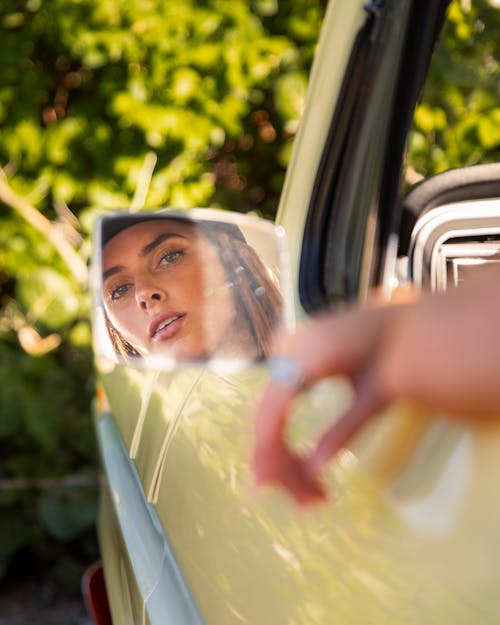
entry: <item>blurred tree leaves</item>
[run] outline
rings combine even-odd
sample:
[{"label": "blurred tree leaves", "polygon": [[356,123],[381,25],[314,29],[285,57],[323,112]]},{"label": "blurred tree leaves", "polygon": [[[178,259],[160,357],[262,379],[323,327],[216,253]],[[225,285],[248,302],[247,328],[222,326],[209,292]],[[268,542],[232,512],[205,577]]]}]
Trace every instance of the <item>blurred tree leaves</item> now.
[{"label": "blurred tree leaves", "polygon": [[448,18],[427,79],[421,103],[416,110],[413,129],[409,139],[408,160],[414,176],[425,177],[453,168],[481,163],[500,161],[500,7],[492,0],[453,0],[448,13]]},{"label": "blurred tree leaves", "polygon": [[85,491],[85,498],[77,491],[56,492],[52,491],[45,497],[39,500],[39,515],[44,527],[52,537],[63,542],[67,542],[76,538],[87,530],[95,521],[97,504],[95,498]]},{"label": "blurred tree leaves", "polygon": [[25,309],[29,310],[32,319],[50,329],[57,329],[73,322],[81,311],[79,295],[73,282],[50,267],[42,267],[21,276],[17,279],[16,299]]},{"label": "blurred tree leaves", "polygon": [[[136,190],[135,172],[139,170],[148,151],[157,152],[158,160],[145,203],[152,207],[167,203],[182,206],[218,204],[227,208],[237,198],[237,210],[247,210],[263,202],[268,215],[275,209],[279,189],[260,179],[258,190],[249,196],[243,193],[252,183],[239,177],[219,176],[215,163],[223,159],[220,169],[229,167],[251,149],[258,142],[270,165],[283,174],[286,162],[276,164],[272,158],[278,145],[290,140],[290,122],[297,122],[303,102],[305,84],[323,12],[321,0],[293,3],[226,1],[165,3],[160,0],[113,1],[85,0],[76,3],[69,0],[19,1],[7,0],[2,4],[2,50],[6,69],[0,88],[1,115],[4,128],[0,142],[0,153],[5,170],[12,171],[11,184],[25,194],[43,177],[46,193],[39,206],[48,215],[54,202],[103,208],[123,206]],[[275,131],[271,142],[252,122],[251,113],[263,106]],[[246,136],[242,152],[234,142]],[[282,80],[291,74],[293,81]]]}]

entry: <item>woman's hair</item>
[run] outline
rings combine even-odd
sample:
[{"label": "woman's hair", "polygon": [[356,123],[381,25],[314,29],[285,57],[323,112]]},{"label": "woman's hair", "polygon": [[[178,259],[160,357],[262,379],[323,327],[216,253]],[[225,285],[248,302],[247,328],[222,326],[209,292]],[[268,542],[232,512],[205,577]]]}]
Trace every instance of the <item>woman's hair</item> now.
[{"label": "woman's hair", "polygon": [[272,335],[280,320],[283,308],[283,300],[280,292],[272,280],[265,266],[253,248],[245,241],[224,232],[220,233],[216,232],[214,237],[207,236],[214,244],[219,254],[220,259],[232,288],[237,317],[244,320],[249,331],[255,350],[257,360],[263,360],[270,355]]},{"label": "woman's hair", "polygon": [[[255,350],[255,360],[260,361],[268,357],[270,353],[272,334],[280,321],[283,310],[283,299],[279,290],[271,278],[264,264],[255,251],[246,241],[240,229],[236,225],[207,221],[194,222],[189,219],[182,218],[178,220],[191,225],[200,231],[216,249],[228,281],[231,286],[236,313],[236,318],[244,321]],[[106,325],[112,345],[116,353],[126,359],[141,357],[140,353],[119,333],[105,313]]]},{"label": "woman's hair", "polygon": [[104,313],[105,323],[111,343],[116,353],[125,360],[132,358],[140,357],[142,355],[115,329],[105,310]]}]

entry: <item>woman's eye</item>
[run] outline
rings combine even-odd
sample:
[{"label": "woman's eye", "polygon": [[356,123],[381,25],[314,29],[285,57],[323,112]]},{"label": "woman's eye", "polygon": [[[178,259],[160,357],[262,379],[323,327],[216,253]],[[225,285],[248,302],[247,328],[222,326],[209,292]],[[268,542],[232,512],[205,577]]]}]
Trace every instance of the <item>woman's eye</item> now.
[{"label": "woman's eye", "polygon": [[181,256],[183,256],[184,252],[180,250],[176,250],[168,252],[162,256],[160,260],[160,264],[170,264],[174,263],[179,260]]},{"label": "woman's eye", "polygon": [[129,289],[129,285],[125,284],[123,284],[113,289],[110,294],[112,300],[115,301],[119,299],[128,293]]}]

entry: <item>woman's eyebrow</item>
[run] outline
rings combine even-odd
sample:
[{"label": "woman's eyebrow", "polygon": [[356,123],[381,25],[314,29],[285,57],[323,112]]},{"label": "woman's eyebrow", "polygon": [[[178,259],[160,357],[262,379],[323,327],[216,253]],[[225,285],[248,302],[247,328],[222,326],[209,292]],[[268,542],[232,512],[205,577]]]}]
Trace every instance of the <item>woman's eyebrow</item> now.
[{"label": "woman's eyebrow", "polygon": [[117,265],[110,268],[103,272],[103,278],[102,276],[103,281],[104,281],[111,276],[124,270],[125,268],[126,267]]},{"label": "woman's eyebrow", "polygon": [[[188,238],[178,233],[163,233],[157,237],[152,241],[142,248],[139,253],[139,257],[144,257],[152,251],[159,245],[164,241],[171,238],[180,238],[186,239]],[[121,265],[117,265],[111,267],[103,272],[103,281],[104,281],[111,276],[124,270],[125,270],[125,266]]]},{"label": "woman's eyebrow", "polygon": [[152,251],[159,245],[164,241],[171,238],[181,238],[185,239],[188,238],[178,233],[162,233],[151,242],[142,248],[142,249],[139,253],[139,257],[144,257]]}]

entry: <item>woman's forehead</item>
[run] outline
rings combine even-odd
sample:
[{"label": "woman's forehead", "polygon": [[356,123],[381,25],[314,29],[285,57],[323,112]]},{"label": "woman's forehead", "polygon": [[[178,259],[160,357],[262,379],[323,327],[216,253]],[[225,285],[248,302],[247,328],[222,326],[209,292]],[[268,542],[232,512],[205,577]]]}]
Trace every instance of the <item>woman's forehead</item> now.
[{"label": "woman's forehead", "polygon": [[173,220],[160,220],[156,219],[139,223],[131,226],[123,230],[117,234],[104,246],[103,253],[104,259],[118,255],[129,256],[143,255],[142,252],[147,250],[147,246],[157,240],[167,240],[172,237],[177,237],[189,240],[195,240],[201,235],[195,225],[185,222]]}]

